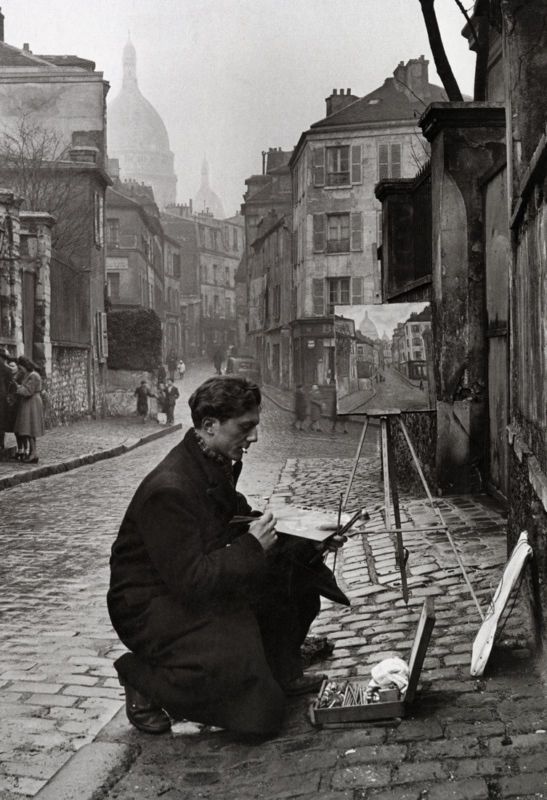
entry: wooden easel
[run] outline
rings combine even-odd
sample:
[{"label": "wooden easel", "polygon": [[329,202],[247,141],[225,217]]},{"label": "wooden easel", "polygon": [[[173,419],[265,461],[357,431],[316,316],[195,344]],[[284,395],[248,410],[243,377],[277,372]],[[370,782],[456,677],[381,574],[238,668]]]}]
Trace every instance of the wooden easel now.
[{"label": "wooden easel", "polygon": [[370,412],[365,416],[362,430],[351,473],[342,504],[342,510],[346,507],[363,447],[370,417],[380,418],[380,425],[384,494],[385,529],[378,531],[365,531],[365,535],[383,533],[396,533],[396,562],[401,575],[401,585],[404,602],[408,604],[408,585],[406,573],[406,561],[400,515],[399,495],[393,447],[393,427],[396,419],[401,429],[432,510],[439,521],[438,525],[428,528],[414,528],[412,532],[443,532],[447,537],[465,581],[477,607],[480,617],[484,621],[484,614],[467,575],[465,568],[451,535],[439,509],[435,503],[407,429],[404,423],[399,408],[390,411]]}]

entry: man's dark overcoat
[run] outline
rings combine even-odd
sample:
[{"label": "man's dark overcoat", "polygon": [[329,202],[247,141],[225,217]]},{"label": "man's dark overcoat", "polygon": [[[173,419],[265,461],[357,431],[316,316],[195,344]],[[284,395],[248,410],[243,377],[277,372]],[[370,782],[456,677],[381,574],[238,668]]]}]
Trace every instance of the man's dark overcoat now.
[{"label": "man's dark overcoat", "polygon": [[234,478],[224,465],[204,454],[193,429],[142,482],[129,506],[112,549],[108,605],[113,627],[130,651],[115,662],[121,679],[152,699],[176,719],[186,718],[246,733],[267,734],[278,730],[285,712],[285,696],[280,686],[300,673],[299,649],[320,606],[318,589],[291,573],[295,570],[282,559],[264,551],[245,526],[228,525],[233,516],[252,513],[244,497],[235,491],[235,481],[242,465],[236,463]]}]

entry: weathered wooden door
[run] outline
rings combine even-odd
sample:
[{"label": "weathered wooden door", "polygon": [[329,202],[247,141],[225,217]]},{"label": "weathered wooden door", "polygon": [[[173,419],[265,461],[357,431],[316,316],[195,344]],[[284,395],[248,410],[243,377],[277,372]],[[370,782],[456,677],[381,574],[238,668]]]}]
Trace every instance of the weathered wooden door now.
[{"label": "weathered wooden door", "polygon": [[485,250],[488,356],[489,447],[489,484],[507,498],[508,447],[507,438],[508,410],[508,294],[511,251],[509,236],[507,206],[506,169],[496,174],[485,186]]}]

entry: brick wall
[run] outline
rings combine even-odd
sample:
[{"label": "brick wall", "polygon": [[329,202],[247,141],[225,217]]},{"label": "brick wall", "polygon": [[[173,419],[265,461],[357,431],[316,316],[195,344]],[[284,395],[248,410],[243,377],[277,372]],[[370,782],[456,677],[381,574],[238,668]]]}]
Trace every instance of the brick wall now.
[{"label": "brick wall", "polygon": [[[405,412],[401,416],[406,427],[430,490],[434,496],[437,492],[437,485],[435,480],[436,468],[436,460],[435,456],[437,432],[436,427],[436,412]],[[425,498],[425,491],[415,467],[411,454],[402,431],[398,423],[394,419],[392,428],[393,434],[393,444],[398,480],[400,487],[408,491],[415,491]]]}]

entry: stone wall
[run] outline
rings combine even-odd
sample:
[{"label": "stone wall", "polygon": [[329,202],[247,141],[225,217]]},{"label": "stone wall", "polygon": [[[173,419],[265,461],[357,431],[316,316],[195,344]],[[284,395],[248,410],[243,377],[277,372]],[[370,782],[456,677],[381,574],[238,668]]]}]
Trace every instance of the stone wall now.
[{"label": "stone wall", "polygon": [[[436,414],[433,410],[429,412],[406,412],[401,415],[402,420],[407,430],[430,490],[434,496],[437,492],[435,446],[437,435]],[[399,424],[394,419],[392,427],[392,438],[399,486],[408,491],[414,491],[425,498],[425,490],[415,467],[411,453]]]},{"label": "stone wall", "polygon": [[90,414],[88,386],[88,352],[86,348],[67,347],[52,345],[51,373],[45,383],[46,396],[45,401],[45,410],[46,426],[51,427],[72,422]]},{"label": "stone wall", "polygon": [[[128,416],[136,414],[136,403],[135,390],[142,380],[146,380],[153,392],[155,385],[155,379],[152,373],[144,371],[120,370],[107,370],[105,385],[105,412],[107,416]],[[149,398],[150,413],[153,417],[156,412],[155,399]]]}]

